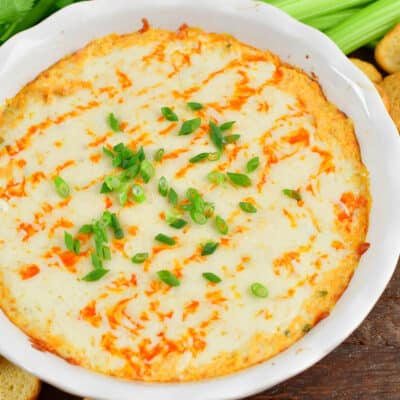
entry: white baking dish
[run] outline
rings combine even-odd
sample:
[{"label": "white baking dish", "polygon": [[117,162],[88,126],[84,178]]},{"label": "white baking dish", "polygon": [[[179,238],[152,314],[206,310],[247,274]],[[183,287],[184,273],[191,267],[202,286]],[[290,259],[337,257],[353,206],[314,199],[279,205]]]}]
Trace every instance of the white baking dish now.
[{"label": "white baking dish", "polygon": [[324,320],[300,341],[280,355],[259,365],[229,376],[200,382],[177,384],[147,384],[124,381],[100,375],[69,364],[56,356],[35,350],[28,339],[0,313],[0,353],[44,380],[69,392],[104,400],[168,400],[218,400],[240,398],[272,386],[310,367],[343,341],[365,318],[381,294],[394,271],[400,248],[400,184],[398,176],[400,169],[400,138],[374,87],[362,73],[356,69],[329,39],[317,31],[298,23],[273,7],[247,0],[96,0],[71,6],[59,12],[38,26],[16,36],[0,48],[0,104],[6,98],[12,96],[26,83],[63,56],[81,47],[94,38],[113,32],[121,33],[136,30],[141,26],[141,18],[146,17],[154,27],[175,29],[184,22],[210,31],[227,32],[245,42],[260,48],[267,48],[278,54],[284,60],[316,74],[327,96],[354,120],[363,159],[370,173],[373,202],[368,237],[371,247],[364,256],[348,288],[329,317]]}]

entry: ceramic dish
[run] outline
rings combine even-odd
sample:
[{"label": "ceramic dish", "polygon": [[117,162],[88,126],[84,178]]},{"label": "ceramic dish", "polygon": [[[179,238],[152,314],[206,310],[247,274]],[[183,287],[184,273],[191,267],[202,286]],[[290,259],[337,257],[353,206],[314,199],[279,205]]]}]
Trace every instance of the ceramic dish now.
[{"label": "ceramic dish", "polygon": [[145,16],[155,28],[175,29],[184,22],[211,31],[230,33],[244,42],[259,48],[266,48],[276,53],[284,60],[316,75],[328,98],[354,120],[363,160],[370,173],[372,205],[367,241],[371,243],[371,248],[363,257],[349,286],[330,315],[301,340],[277,357],[256,366],[226,377],[191,383],[175,384],[148,384],[124,381],[100,375],[69,364],[56,356],[34,349],[28,339],[0,313],[0,353],[44,380],[69,392],[103,400],[127,400],[133,398],[166,400],[171,399],[215,400],[240,398],[272,386],[302,371],[315,363],[340,343],[361,323],[378,299],[393,273],[400,247],[400,212],[397,206],[400,202],[400,189],[396,175],[400,169],[400,142],[397,132],[374,87],[324,35],[293,20],[278,10],[266,5],[245,0],[204,0],[200,2],[190,0],[113,0],[99,0],[68,7],[36,27],[15,37],[0,49],[0,101],[12,96],[26,83],[63,56],[83,46],[93,39],[114,32],[123,33],[139,29]]}]

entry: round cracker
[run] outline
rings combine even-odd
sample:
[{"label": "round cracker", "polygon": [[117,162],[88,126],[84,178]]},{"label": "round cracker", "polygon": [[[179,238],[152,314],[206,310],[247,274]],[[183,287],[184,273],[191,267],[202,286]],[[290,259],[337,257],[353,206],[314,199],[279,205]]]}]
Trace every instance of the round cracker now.
[{"label": "round cracker", "polygon": [[400,133],[400,72],[398,72],[385,77],[381,85],[387,94],[390,102],[390,114],[394,121]]},{"label": "round cracker", "polygon": [[390,112],[390,102],[388,94],[386,92],[383,87],[379,84],[375,84],[376,89],[377,89],[388,112]]},{"label": "round cracker", "polygon": [[355,65],[374,83],[378,83],[382,81],[382,76],[380,72],[378,71],[374,65],[368,62],[355,58],[349,58],[352,62]]},{"label": "round cracker", "polygon": [[391,30],[385,36],[378,44],[375,49],[375,57],[377,62],[382,69],[389,73],[392,73],[400,71],[400,22]]}]

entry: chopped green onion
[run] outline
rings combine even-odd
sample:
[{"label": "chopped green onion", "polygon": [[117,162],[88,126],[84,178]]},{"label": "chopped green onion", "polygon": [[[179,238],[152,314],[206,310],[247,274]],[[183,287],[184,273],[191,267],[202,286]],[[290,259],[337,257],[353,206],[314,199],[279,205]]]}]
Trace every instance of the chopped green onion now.
[{"label": "chopped green onion", "polygon": [[128,183],[127,183],[120,188],[118,192],[118,196],[120,204],[123,206],[127,203],[128,199],[128,193],[130,188],[130,184]]},{"label": "chopped green onion", "polygon": [[192,219],[196,224],[203,225],[207,222],[207,217],[203,214],[205,213],[194,210],[190,210],[190,215]]},{"label": "chopped green onion", "polygon": [[157,150],[154,156],[154,161],[159,162],[161,161],[165,152],[164,148],[161,148]]},{"label": "chopped green onion", "polygon": [[100,217],[99,221],[99,225],[103,228],[107,227],[108,226],[112,225],[112,215],[109,211],[105,211],[101,217]]},{"label": "chopped green onion", "polygon": [[254,171],[259,167],[259,163],[260,163],[259,157],[254,157],[247,162],[246,167],[246,172],[249,173],[253,172]]},{"label": "chopped green onion", "polygon": [[180,136],[184,135],[188,135],[192,133],[200,127],[201,123],[201,118],[195,118],[193,119],[184,121],[181,127],[178,135]]},{"label": "chopped green onion", "polygon": [[116,176],[106,176],[104,182],[106,185],[111,191],[116,190],[121,186],[121,182],[119,178]]},{"label": "chopped green onion", "polygon": [[120,123],[113,113],[110,113],[108,116],[108,123],[111,128],[114,132],[120,132]]},{"label": "chopped green onion", "polygon": [[175,206],[178,204],[178,195],[176,191],[172,188],[170,188],[168,192],[168,201]]},{"label": "chopped green onion", "polygon": [[146,155],[145,155],[143,147],[141,146],[137,153],[136,152],[138,160],[141,162],[146,159]]},{"label": "chopped green onion", "polygon": [[112,158],[114,157],[114,153],[107,148],[108,147],[103,146],[103,152],[108,156]]},{"label": "chopped green onion", "polygon": [[70,194],[70,188],[69,186],[64,179],[59,176],[57,176],[54,180],[54,185],[55,183],[56,190],[60,197],[65,198],[67,198]]},{"label": "chopped green onion", "polygon": [[180,280],[171,272],[167,270],[161,270],[157,272],[159,279],[165,283],[170,286],[175,287],[180,285]]},{"label": "chopped green onion", "polygon": [[210,241],[210,242],[205,243],[204,247],[203,245],[202,248],[201,255],[204,256],[213,254],[218,247],[219,245],[219,243]]},{"label": "chopped green onion", "polygon": [[205,279],[213,283],[219,283],[223,280],[220,277],[213,273],[209,272],[206,272],[202,273],[202,275]]},{"label": "chopped green onion", "polygon": [[176,244],[176,243],[175,239],[171,237],[161,233],[160,233],[156,235],[155,240],[156,240],[160,242],[171,246]]},{"label": "chopped green onion", "polygon": [[257,211],[257,209],[252,203],[248,202],[241,202],[240,201],[239,206],[244,212],[249,213],[256,213]]},{"label": "chopped green onion", "polygon": [[234,125],[236,121],[230,121],[226,122],[219,126],[219,128],[221,131],[225,131],[231,129],[233,125]]},{"label": "chopped green onion", "polygon": [[115,238],[117,239],[121,239],[124,237],[124,233],[121,227],[120,223],[116,214],[114,212],[112,215],[111,225],[113,229]]},{"label": "chopped green onion", "polygon": [[[380,37],[383,35],[400,20],[400,7],[398,1],[388,0],[379,0],[372,2],[339,24],[326,31],[326,33],[338,46],[345,54],[347,54]],[[332,2],[333,4],[342,2]]]},{"label": "chopped green onion", "polygon": [[203,211],[204,215],[208,218],[212,217],[214,213],[215,209],[215,205],[212,203],[208,202],[204,202],[204,206]]},{"label": "chopped green onion", "polygon": [[140,264],[144,262],[149,256],[149,253],[145,252],[141,253],[136,253],[131,259],[132,262],[136,264]]},{"label": "chopped green onion", "polygon": [[158,190],[159,194],[163,196],[163,197],[167,196],[168,192],[168,183],[167,179],[163,176],[159,178],[158,185]]},{"label": "chopped green onion", "polygon": [[110,260],[111,258],[111,252],[109,247],[105,246],[103,246],[103,259],[106,260]]},{"label": "chopped green onion", "polygon": [[230,135],[224,136],[223,141],[225,143],[233,143],[240,139],[240,135],[238,134],[232,134],[234,135]]},{"label": "chopped green onion", "polygon": [[86,224],[84,225],[80,228],[78,232],[82,234],[86,234],[93,233],[93,225],[89,224]]},{"label": "chopped green onion", "polygon": [[100,193],[104,194],[105,193],[109,193],[113,191],[107,186],[107,185],[104,181],[101,187],[100,192]]},{"label": "chopped green onion", "polygon": [[308,323],[304,325],[302,329],[303,333],[308,333],[311,329],[312,328],[311,324],[308,324]]},{"label": "chopped green onion", "polygon": [[217,151],[218,152],[212,152],[208,154],[208,160],[211,161],[218,161],[221,157],[221,152]]},{"label": "chopped green onion", "polygon": [[142,178],[145,183],[148,183],[153,176],[154,176],[155,172],[154,166],[148,161],[147,160],[143,160],[141,163],[140,168],[140,173]]},{"label": "chopped green onion", "polygon": [[302,199],[300,193],[298,191],[290,189],[283,189],[282,191],[284,195],[286,195],[288,197],[296,200],[299,201]]},{"label": "chopped green onion", "polygon": [[198,163],[202,161],[207,160],[210,153],[202,152],[204,153],[199,153],[199,154],[189,159],[189,162],[192,163]]},{"label": "chopped green onion", "polygon": [[103,276],[107,274],[109,271],[108,269],[100,268],[96,268],[82,278],[83,281],[87,281],[88,282],[92,281],[96,281],[100,280]]},{"label": "chopped green onion", "polygon": [[77,239],[73,239],[72,235],[65,231],[64,232],[64,241],[66,246],[68,250],[78,255],[80,254],[80,241]]},{"label": "chopped green onion", "polygon": [[162,107],[161,110],[161,112],[165,119],[169,121],[178,121],[178,116],[170,109],[172,108],[166,107]]},{"label": "chopped green onion", "polygon": [[252,284],[251,283],[250,289],[253,295],[260,298],[264,298],[268,297],[269,293],[268,289],[262,284],[257,282],[256,282]]},{"label": "chopped green onion", "polygon": [[213,143],[220,152],[222,152],[223,148],[223,137],[221,129],[214,123],[211,121],[209,122],[210,132],[210,138]]},{"label": "chopped green onion", "polygon": [[227,223],[222,217],[218,216],[216,216],[215,220],[215,224],[218,231],[220,233],[224,235],[225,235],[229,232],[229,228]]},{"label": "chopped green onion", "polygon": [[246,187],[251,186],[252,183],[251,180],[248,176],[244,174],[238,173],[227,172],[227,176],[228,176],[231,182],[239,186]]},{"label": "chopped green onion", "polygon": [[195,111],[199,110],[203,108],[203,105],[201,103],[195,102],[188,102],[187,105],[191,110]]},{"label": "chopped green onion", "polygon": [[131,191],[135,201],[138,203],[140,203],[144,202],[146,198],[145,193],[145,192],[142,186],[138,184],[133,184]]},{"label": "chopped green onion", "polygon": [[91,259],[92,265],[93,265],[95,269],[103,269],[103,265],[101,260],[97,254],[95,253],[91,253]]},{"label": "chopped green onion", "polygon": [[224,174],[222,172],[218,171],[212,171],[207,175],[207,179],[212,183],[219,185],[223,184],[226,180],[226,178]]},{"label": "chopped green onion", "polygon": [[180,229],[187,225],[187,221],[183,220],[185,219],[178,218],[174,220],[168,225],[171,227],[178,229]]}]

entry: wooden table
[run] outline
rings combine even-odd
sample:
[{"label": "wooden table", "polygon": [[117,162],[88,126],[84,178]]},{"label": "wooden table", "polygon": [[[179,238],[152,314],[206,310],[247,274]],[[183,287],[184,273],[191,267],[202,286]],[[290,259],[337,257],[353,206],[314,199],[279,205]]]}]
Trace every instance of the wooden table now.
[{"label": "wooden table", "polygon": [[[400,261],[398,267],[389,285],[369,316],[357,330],[340,346],[317,364],[301,374],[271,389],[247,399],[248,400],[324,400],[400,400]],[[74,400],[79,398],[61,392],[45,384],[39,400]]]},{"label": "wooden table", "polygon": [[[355,332],[340,346],[317,364],[301,374],[271,389],[246,399],[250,400],[400,400],[400,260],[396,271],[389,285],[369,316]],[[80,398],[63,393],[45,384],[39,400],[76,400]],[[367,49],[361,49],[350,56],[361,58],[373,62],[373,53]]]}]

